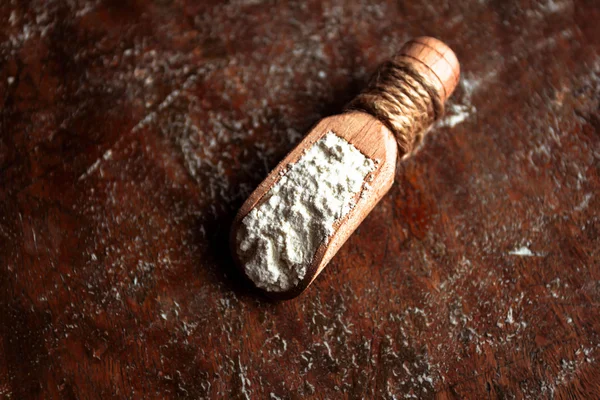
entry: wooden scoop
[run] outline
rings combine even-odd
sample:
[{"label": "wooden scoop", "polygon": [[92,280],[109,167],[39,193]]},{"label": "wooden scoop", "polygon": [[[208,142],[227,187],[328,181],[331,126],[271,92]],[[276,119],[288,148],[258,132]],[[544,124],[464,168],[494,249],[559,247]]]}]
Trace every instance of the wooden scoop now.
[{"label": "wooden scoop", "polygon": [[[329,132],[333,132],[353,145],[361,152],[376,163],[376,169],[366,178],[371,188],[363,195],[357,194],[355,207],[335,224],[333,234],[318,247],[312,262],[307,268],[305,276],[296,286],[285,292],[271,292],[259,289],[270,297],[277,299],[289,299],[297,296],[308,287],[383,196],[387,193],[394,181],[396,164],[399,157],[397,141],[392,131],[375,117],[363,112],[352,111],[343,114],[329,117],[320,121],[306,136],[277,166],[255,190],[241,207],[233,223],[230,239],[230,244],[234,258],[242,273],[246,276],[244,265],[238,254],[237,234],[243,220],[252,209],[260,205],[263,197],[285,173],[289,165],[296,163],[303,154],[316,142]],[[411,40],[403,46],[396,58],[410,65],[431,88],[437,92],[442,103],[451,95],[458,81],[459,75],[459,64],[452,50],[442,42],[434,38],[422,37]]]}]

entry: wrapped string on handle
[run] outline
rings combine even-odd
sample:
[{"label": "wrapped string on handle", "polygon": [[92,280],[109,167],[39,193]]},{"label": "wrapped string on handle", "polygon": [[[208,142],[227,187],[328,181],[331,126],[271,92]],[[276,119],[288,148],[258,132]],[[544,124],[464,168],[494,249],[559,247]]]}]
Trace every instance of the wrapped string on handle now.
[{"label": "wrapped string on handle", "polygon": [[450,95],[458,79],[458,62],[454,54],[444,43],[432,38],[417,38],[407,43],[397,56],[382,64],[374,74],[365,90],[349,103],[346,109],[369,113],[386,125],[394,135],[398,144],[400,158],[409,155],[421,141],[431,124],[443,115],[445,101]]}]

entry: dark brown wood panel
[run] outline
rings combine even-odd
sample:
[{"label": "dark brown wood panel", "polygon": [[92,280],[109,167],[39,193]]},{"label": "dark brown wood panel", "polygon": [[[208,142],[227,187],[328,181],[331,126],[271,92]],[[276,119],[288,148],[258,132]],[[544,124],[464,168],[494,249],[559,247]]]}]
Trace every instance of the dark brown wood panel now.
[{"label": "dark brown wood panel", "polygon": [[[600,22],[600,7],[595,0],[381,1],[331,0],[322,1],[40,0],[0,2],[0,398],[331,398],[600,398]],[[234,269],[227,242],[229,225],[244,199],[317,120],[339,112],[366,82],[371,71],[410,38],[427,34],[444,40],[457,52],[464,74],[445,116],[427,137],[419,153],[398,165],[396,184],[305,294],[290,302],[268,302],[244,287]]]}]

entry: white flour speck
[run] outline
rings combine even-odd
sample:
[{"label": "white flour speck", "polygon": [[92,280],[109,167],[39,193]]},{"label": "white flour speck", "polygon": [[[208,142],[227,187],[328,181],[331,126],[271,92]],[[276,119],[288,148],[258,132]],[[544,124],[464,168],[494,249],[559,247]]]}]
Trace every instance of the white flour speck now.
[{"label": "white flour speck", "polygon": [[512,255],[523,256],[535,256],[536,254],[531,251],[528,247],[524,246],[521,247],[509,252],[508,254]]}]

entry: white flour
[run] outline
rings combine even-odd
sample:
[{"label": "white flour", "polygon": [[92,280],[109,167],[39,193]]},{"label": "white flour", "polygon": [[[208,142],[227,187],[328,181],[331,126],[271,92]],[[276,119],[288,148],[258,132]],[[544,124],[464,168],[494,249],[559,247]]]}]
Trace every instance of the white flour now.
[{"label": "white flour", "polygon": [[279,292],[289,290],[303,279],[319,245],[329,238],[333,232],[333,224],[348,213],[354,205],[356,194],[361,191],[366,176],[375,169],[375,164],[351,144],[330,131],[305,152],[295,164],[291,165],[283,177],[265,195],[265,200],[260,206],[255,208],[243,219],[241,228],[237,236],[238,253],[247,274],[257,286],[269,291]]}]

